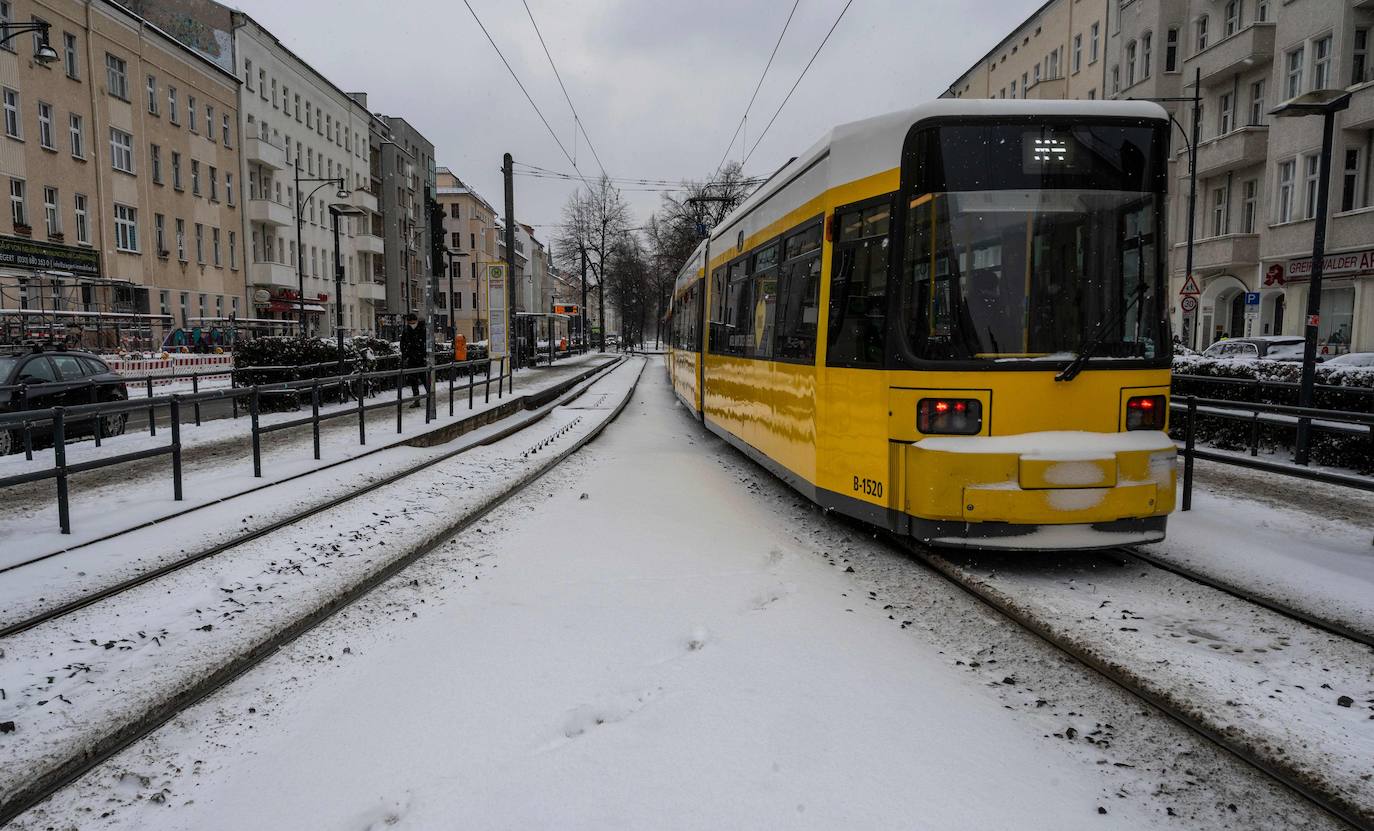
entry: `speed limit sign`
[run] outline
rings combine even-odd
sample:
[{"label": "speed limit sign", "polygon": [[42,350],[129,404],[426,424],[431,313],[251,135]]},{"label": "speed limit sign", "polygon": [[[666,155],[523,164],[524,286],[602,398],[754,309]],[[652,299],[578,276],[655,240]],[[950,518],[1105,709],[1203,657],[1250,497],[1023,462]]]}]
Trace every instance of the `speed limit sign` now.
[{"label": "speed limit sign", "polygon": [[1187,314],[1191,314],[1197,311],[1198,305],[1197,297],[1189,295],[1182,298],[1180,304],[1182,311]]}]

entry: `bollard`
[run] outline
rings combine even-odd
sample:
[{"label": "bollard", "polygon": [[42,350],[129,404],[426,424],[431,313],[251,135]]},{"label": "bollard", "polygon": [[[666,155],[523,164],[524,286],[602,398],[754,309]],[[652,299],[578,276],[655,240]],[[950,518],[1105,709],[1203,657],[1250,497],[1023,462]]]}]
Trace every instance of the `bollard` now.
[{"label": "bollard", "polygon": [[180,402],[179,395],[173,393],[170,405],[172,471],[173,473],[174,501],[183,501],[182,475],[182,452],[180,434]]},{"label": "bollard", "polygon": [[261,460],[259,426],[259,387],[255,385],[250,388],[250,410],[252,449],[254,473],[255,478],[261,478]]},{"label": "bollard", "polygon": [[319,382],[316,380],[311,389],[312,417],[313,448],[315,461],[321,459],[320,446],[320,425],[319,418],[320,396]]},{"label": "bollard", "polygon": [[[156,436],[155,413],[155,405],[150,403],[148,409],[149,432],[150,436]],[[151,400],[153,397],[153,381],[150,375],[146,380],[147,397]]]},{"label": "bollard", "polygon": [[1193,469],[1193,458],[1195,435],[1196,409],[1196,400],[1194,396],[1188,396],[1187,410],[1188,414],[1188,419],[1185,431],[1185,451],[1183,497],[1182,511],[1191,511]]},{"label": "bollard", "polygon": [[53,423],[54,459],[57,472],[56,479],[60,530],[62,534],[70,534],[70,522],[68,484],[66,465],[65,438],[65,410],[61,406],[54,408]]},{"label": "bollard", "polygon": [[[197,398],[193,403],[194,417],[195,423],[197,427],[201,426],[201,407],[199,399]],[[192,377],[193,395],[197,395],[199,391],[198,383],[199,377],[199,373],[193,373]]]},{"label": "bollard", "polygon": [[363,387],[366,380],[360,377],[358,390],[356,395],[359,432],[359,444],[365,447],[366,441],[365,410],[365,397]]},{"label": "bollard", "polygon": [[491,365],[489,359],[486,366],[486,373],[484,393],[484,404],[489,404],[490,396]]}]

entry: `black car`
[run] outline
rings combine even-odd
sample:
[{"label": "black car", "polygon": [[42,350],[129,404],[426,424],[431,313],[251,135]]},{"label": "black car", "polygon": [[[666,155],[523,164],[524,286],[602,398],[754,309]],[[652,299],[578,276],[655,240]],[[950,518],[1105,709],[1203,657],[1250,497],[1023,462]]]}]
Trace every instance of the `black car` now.
[{"label": "black car", "polygon": [[[47,351],[39,353],[19,354],[0,354],[0,414],[90,403],[92,394],[90,382],[95,380],[94,401],[101,402],[127,400],[128,394],[123,379],[98,357],[89,353],[72,351]],[[102,436],[120,435],[125,431],[127,413],[102,416],[98,420]],[[23,446],[22,433],[17,429],[0,429],[0,456],[15,452]],[[67,422],[65,430],[68,437],[93,432],[98,421],[88,417]],[[34,424],[33,435],[37,440],[51,437],[51,423]]]}]

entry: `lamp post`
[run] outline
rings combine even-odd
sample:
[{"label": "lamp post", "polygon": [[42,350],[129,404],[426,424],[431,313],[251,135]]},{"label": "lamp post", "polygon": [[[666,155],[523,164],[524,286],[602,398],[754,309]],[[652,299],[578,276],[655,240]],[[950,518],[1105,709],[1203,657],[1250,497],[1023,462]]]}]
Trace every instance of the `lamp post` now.
[{"label": "lamp post", "polygon": [[[303,225],[303,204],[308,199],[312,199],[316,193],[327,185],[334,184],[337,190],[336,196],[340,199],[347,199],[350,193],[345,187],[343,177],[327,178],[301,178],[299,152],[294,167],[296,227],[298,282],[298,299],[300,326],[300,335],[303,340],[306,335],[306,317],[304,283],[304,252],[302,239]],[[306,197],[301,196],[301,183],[319,183]]]},{"label": "lamp post", "polygon": [[336,306],[335,321],[338,368],[338,374],[341,378],[345,374],[344,345],[343,340],[344,336],[342,290],[344,271],[341,259],[339,226],[340,216],[362,216],[367,213],[360,208],[346,204],[329,204],[328,209],[331,219],[334,259],[334,277]]},{"label": "lamp post", "polygon": [[36,33],[40,35],[33,57],[34,61],[44,65],[53,63],[59,60],[59,56],[51,46],[49,40],[50,23],[41,21],[35,21],[28,23],[0,23],[0,46],[23,34],[28,33]]},{"label": "lamp post", "polygon": [[[1322,119],[1322,137],[1310,278],[1307,295],[1304,351],[1299,396],[1299,407],[1312,407],[1315,378],[1316,348],[1320,315],[1321,286],[1327,221],[1330,172],[1335,114],[1349,107],[1351,93],[1344,90],[1319,89],[1308,92],[1285,102],[1270,112],[1276,117],[1289,118],[1321,115]],[[1310,419],[1299,418],[1294,461],[1301,466],[1309,464]]]}]

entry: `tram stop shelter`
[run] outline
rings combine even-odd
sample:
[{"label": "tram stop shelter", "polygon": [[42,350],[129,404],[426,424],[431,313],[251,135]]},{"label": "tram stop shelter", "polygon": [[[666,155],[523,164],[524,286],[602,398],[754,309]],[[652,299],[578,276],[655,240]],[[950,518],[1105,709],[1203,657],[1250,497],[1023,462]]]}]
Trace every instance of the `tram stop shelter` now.
[{"label": "tram stop shelter", "polygon": [[544,356],[551,365],[560,352],[568,355],[570,351],[572,315],[547,312],[517,312],[514,316],[514,325],[520,366],[536,366]]}]

